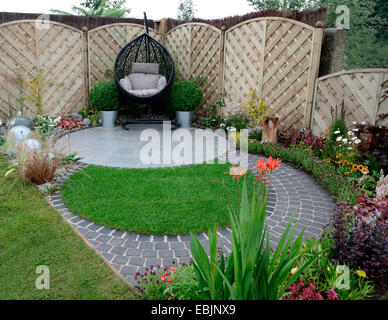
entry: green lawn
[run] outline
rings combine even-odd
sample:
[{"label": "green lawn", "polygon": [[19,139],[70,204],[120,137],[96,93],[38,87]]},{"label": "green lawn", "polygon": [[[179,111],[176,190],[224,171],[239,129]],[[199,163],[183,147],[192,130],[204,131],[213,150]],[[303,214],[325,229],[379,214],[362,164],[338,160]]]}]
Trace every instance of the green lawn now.
[{"label": "green lawn", "polygon": [[[6,166],[4,158],[0,154],[0,294],[0,299],[131,299],[135,298],[129,285],[113,273],[100,257],[95,254],[62,218],[46,201],[32,185],[26,185],[23,193],[16,187],[7,193],[4,192],[9,185],[3,178]],[[50,270],[50,290],[38,290],[35,286],[36,279],[39,275],[35,273],[38,265],[47,265]]]},{"label": "green lawn", "polygon": [[[229,214],[224,187],[214,181],[224,180],[231,195],[237,196],[238,183],[228,175],[223,174],[229,172],[230,164],[203,164],[173,168],[145,169],[124,169],[90,166],[85,169],[86,174],[79,172],[66,181],[62,190],[62,195],[66,204],[74,213],[106,226],[118,229],[150,234],[186,234],[192,231],[196,233],[206,231],[215,224],[219,227],[229,226]],[[237,206],[237,199],[232,202]],[[249,175],[250,179],[253,179],[253,175]]]}]

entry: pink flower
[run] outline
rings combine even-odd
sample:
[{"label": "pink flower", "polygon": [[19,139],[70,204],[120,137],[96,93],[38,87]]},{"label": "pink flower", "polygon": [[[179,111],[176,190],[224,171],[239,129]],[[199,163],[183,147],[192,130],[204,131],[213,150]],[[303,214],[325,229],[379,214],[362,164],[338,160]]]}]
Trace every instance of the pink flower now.
[{"label": "pink flower", "polygon": [[332,289],[330,289],[330,290],[326,292],[326,293],[328,300],[339,300],[338,296],[334,290]]}]

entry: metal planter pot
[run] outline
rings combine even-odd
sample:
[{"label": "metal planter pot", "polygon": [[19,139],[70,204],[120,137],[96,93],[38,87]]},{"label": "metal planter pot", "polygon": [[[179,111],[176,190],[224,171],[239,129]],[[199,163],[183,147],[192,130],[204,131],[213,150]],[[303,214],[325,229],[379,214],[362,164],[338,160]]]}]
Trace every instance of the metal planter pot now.
[{"label": "metal planter pot", "polygon": [[192,111],[176,111],[176,118],[178,125],[180,125],[181,128],[191,128],[193,120],[194,112]]},{"label": "metal planter pot", "polygon": [[117,119],[118,111],[116,110],[114,111],[101,111],[100,114],[101,115],[102,123],[103,128],[114,128]]}]

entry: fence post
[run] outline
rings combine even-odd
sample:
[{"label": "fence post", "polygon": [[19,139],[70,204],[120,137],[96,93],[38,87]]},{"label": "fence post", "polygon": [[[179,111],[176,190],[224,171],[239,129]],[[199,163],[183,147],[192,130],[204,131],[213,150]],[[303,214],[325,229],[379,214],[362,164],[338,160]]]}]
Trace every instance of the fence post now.
[{"label": "fence post", "polygon": [[311,50],[310,72],[308,80],[307,98],[306,105],[304,113],[304,118],[303,122],[306,129],[310,129],[311,117],[312,113],[314,96],[316,80],[318,76],[320,59],[322,42],[323,38],[324,26],[323,22],[318,21],[316,25],[316,29],[314,31],[312,52]]},{"label": "fence post", "polygon": [[344,70],[344,62],[346,39],[346,30],[333,28],[329,28],[324,30],[324,35],[321,54],[320,64],[319,77]]},{"label": "fence post", "polygon": [[224,61],[225,55],[224,57],[225,45],[225,33],[227,29],[226,25],[221,27],[220,42],[220,55],[219,78],[219,90],[218,88],[219,95],[223,95],[224,91],[224,86],[223,88],[224,82]]},{"label": "fence post", "polygon": [[168,19],[164,18],[159,21],[159,30],[158,30],[160,34],[164,36],[168,31]]},{"label": "fence post", "polygon": [[83,65],[84,85],[84,106],[89,106],[89,65],[88,44],[88,29],[85,25],[82,29],[83,33],[83,59],[82,63]]}]

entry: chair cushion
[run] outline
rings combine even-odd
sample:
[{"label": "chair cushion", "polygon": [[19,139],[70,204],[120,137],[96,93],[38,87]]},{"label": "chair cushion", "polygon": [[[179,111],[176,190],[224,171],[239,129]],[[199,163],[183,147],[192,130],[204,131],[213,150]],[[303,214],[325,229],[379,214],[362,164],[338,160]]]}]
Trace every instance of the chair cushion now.
[{"label": "chair cushion", "polygon": [[134,90],[153,89],[156,89],[160,75],[151,74],[139,73],[133,73],[135,74],[131,74],[128,76],[131,82],[133,91]]},{"label": "chair cushion", "polygon": [[167,85],[167,81],[165,77],[163,76],[161,76],[158,81],[157,86],[157,87],[159,90],[163,90],[166,86]]},{"label": "chair cushion", "polygon": [[128,76],[125,77],[119,81],[122,88],[126,90],[127,91],[133,90],[131,82]]},{"label": "chair cushion", "polygon": [[133,95],[135,96],[142,97],[147,97],[155,95],[161,91],[162,90],[156,89],[144,89],[142,90],[129,90],[128,92]]},{"label": "chair cushion", "polygon": [[157,74],[159,74],[159,71],[160,65],[156,63],[138,63],[134,62],[132,65],[132,74],[135,73]]}]

